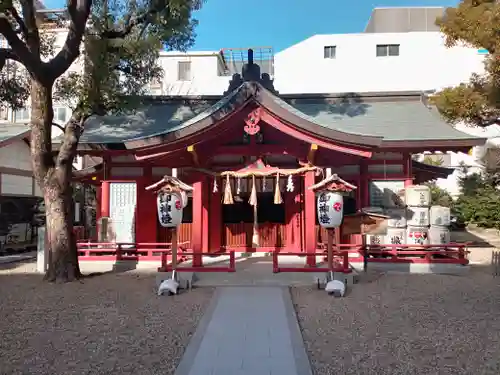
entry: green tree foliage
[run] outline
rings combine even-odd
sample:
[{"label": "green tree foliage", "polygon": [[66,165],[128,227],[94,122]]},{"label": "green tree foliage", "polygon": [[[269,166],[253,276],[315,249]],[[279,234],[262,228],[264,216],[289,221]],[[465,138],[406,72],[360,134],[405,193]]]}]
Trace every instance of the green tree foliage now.
[{"label": "green tree foliage", "polygon": [[[447,8],[443,17],[439,18],[437,22],[446,38],[445,42],[448,47],[463,45],[479,49],[485,49],[489,52],[484,61],[484,73],[476,73],[471,76],[469,82],[461,84],[456,87],[449,87],[434,95],[432,99],[442,115],[451,123],[465,122],[469,126],[487,126],[497,122],[500,114],[500,3],[495,0],[463,0],[455,7]],[[460,216],[463,221],[485,227],[500,227],[500,194],[498,188],[498,169],[485,164],[485,174],[471,174],[463,173],[459,183],[461,190],[461,195],[454,204],[454,211]]]},{"label": "green tree foliage", "polygon": [[438,186],[437,185],[435,181],[432,181],[425,184],[426,185],[430,188],[431,196],[431,205],[438,205],[447,207],[451,207],[453,203],[453,200],[451,196],[446,190],[442,189]]},{"label": "green tree foliage", "polygon": [[485,228],[496,228],[500,229],[500,195],[498,188],[497,180],[495,176],[488,173],[480,174],[477,173],[467,174],[467,168],[462,166],[462,175],[459,179],[459,185],[461,189],[461,194],[457,200],[453,205],[453,209],[463,222],[468,223],[472,223]]},{"label": "green tree foliage", "polygon": [[[72,281],[80,276],[73,225],[73,195],[71,183],[72,165],[86,119],[90,116],[131,109],[137,104],[146,84],[161,77],[162,71],[157,61],[161,48],[183,50],[193,45],[197,22],[192,17],[192,13],[201,6],[201,0],[68,0],[65,15],[57,14],[50,15],[37,11],[37,0],[0,0],[0,32],[8,42],[9,48],[0,48],[0,102],[14,108],[21,108],[29,97],[31,104],[31,151],[34,176],[44,195],[50,257],[49,268],[45,277],[50,281]],[[73,107],[72,117],[63,128],[64,134],[60,145],[56,151],[52,146],[53,106],[54,98]],[[50,53],[50,32],[56,26],[63,26],[69,30],[62,48],[54,54]],[[83,71],[66,73],[78,58],[83,64]]]},{"label": "green tree foliage", "polygon": [[454,8],[447,8],[444,16],[438,19],[437,23],[446,37],[446,46],[451,47],[463,44],[472,47],[486,49],[489,53],[484,62],[485,74],[473,74],[468,83],[464,83],[456,87],[447,88],[436,94],[432,99],[443,116],[452,123],[463,121],[472,126],[486,126],[496,122],[500,115],[500,3],[495,0],[463,0]]}]

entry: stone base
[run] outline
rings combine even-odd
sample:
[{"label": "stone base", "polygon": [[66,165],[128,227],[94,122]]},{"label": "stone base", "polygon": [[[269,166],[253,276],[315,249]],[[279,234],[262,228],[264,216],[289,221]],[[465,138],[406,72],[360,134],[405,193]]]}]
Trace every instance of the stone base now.
[{"label": "stone base", "polygon": [[[467,274],[471,268],[467,264],[467,266],[455,264],[431,263],[385,263],[369,262],[367,266],[369,270],[416,274],[445,274],[460,275]],[[363,272],[363,262],[351,262],[350,264],[352,268],[358,272]]]},{"label": "stone base", "polygon": [[[177,281],[179,284],[179,288],[181,289],[190,290],[192,287],[194,279],[194,273],[192,272],[177,272]],[[168,272],[158,272],[157,276],[156,277],[156,285],[158,288],[162,281],[166,280],[172,277],[172,272],[170,271]]]},{"label": "stone base", "polygon": [[138,262],[126,260],[124,261],[79,261],[80,269],[83,274],[93,273],[98,272],[125,272],[129,271],[146,272],[157,272],[159,265],[159,261],[142,261]]},{"label": "stone base", "polygon": [[[333,272],[333,280],[338,280],[343,282],[346,286],[351,286],[358,282],[358,274],[354,269],[351,273]],[[317,273],[313,274],[313,279],[314,283],[318,286],[318,289],[324,289],[327,283],[331,281],[330,272],[324,273]]]}]

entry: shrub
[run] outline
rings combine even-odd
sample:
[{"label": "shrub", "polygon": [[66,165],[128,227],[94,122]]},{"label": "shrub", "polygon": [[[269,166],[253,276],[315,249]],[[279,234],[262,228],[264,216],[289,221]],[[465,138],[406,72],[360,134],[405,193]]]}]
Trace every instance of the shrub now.
[{"label": "shrub", "polygon": [[477,189],[473,195],[461,195],[454,204],[454,211],[463,222],[467,223],[473,223],[481,227],[490,228],[495,228],[500,229],[500,192],[494,187],[488,186],[486,187]]},{"label": "shrub", "polygon": [[453,210],[462,222],[475,224],[481,227],[490,228],[495,228],[500,229],[500,192],[497,187],[497,180],[496,176],[488,173],[482,174],[475,173],[468,175],[465,172],[459,180],[459,184],[461,189],[461,194],[457,200],[453,205]]},{"label": "shrub", "polygon": [[431,205],[438,205],[447,207],[451,207],[453,204],[453,200],[451,196],[446,190],[442,189],[433,181],[434,182],[429,182],[425,184],[425,185],[429,186],[431,195]]}]

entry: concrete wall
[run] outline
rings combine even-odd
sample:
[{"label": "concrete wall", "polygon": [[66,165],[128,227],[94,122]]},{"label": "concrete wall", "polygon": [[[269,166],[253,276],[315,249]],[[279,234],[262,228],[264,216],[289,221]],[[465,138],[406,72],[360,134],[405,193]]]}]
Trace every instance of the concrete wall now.
[{"label": "concrete wall", "polygon": [[[398,33],[326,35],[316,35],[275,55],[275,86],[282,93],[328,93],[430,90],[458,84],[469,79],[472,72],[481,71],[483,56],[478,54],[476,49],[462,47],[446,48],[441,34],[436,32],[414,32],[410,33]],[[376,57],[376,46],[380,44],[399,44],[400,56]],[[323,55],[325,46],[336,46],[336,59],[325,59]]]},{"label": "concrete wall", "polygon": [[[162,52],[160,58],[160,63],[164,71],[164,76],[160,87],[152,87],[151,94],[162,95],[220,95],[227,89],[231,77],[227,76],[220,76],[218,73],[220,65],[220,59],[218,53],[214,51],[208,52],[193,52],[189,53],[169,52]],[[189,62],[191,65],[191,75],[189,80],[182,81],[178,79],[179,66],[179,62]]]},{"label": "concrete wall", "polygon": [[[438,32],[410,32],[408,33],[373,33],[316,35],[275,54],[274,60],[275,86],[281,93],[322,93],[433,90],[457,84],[468,80],[472,72],[482,71],[482,63],[484,56],[479,54],[476,49],[464,47],[445,48],[442,35]],[[214,52],[178,53],[162,53],[161,61],[165,74],[162,84],[164,95],[220,95],[227,87],[230,77],[222,77],[218,75],[218,53]],[[376,57],[376,48],[377,44],[400,44],[400,56]],[[178,61],[191,61],[191,79],[187,81],[178,81]],[[336,46],[336,59],[324,59],[324,46]]]}]

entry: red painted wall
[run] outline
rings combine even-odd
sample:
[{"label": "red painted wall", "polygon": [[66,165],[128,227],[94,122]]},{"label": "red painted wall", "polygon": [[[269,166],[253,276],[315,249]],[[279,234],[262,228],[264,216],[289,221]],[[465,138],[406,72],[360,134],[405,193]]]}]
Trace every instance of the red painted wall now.
[{"label": "red painted wall", "polygon": [[[316,178],[314,172],[307,172],[304,177],[294,177],[295,189],[294,193],[287,192],[283,194],[286,206],[286,245],[289,251],[299,251],[311,252],[315,251],[317,246],[315,221],[316,209],[315,194],[306,188],[315,183]],[[186,182],[192,184],[194,188],[193,197],[193,223],[191,244],[193,249],[204,252],[219,251],[221,244],[222,215],[221,192],[212,193],[210,179],[204,175],[190,174],[182,177]],[[98,191],[98,206],[97,217],[109,216],[109,182],[114,181],[136,181],[138,194],[137,199],[136,238],[138,242],[158,242],[156,203],[156,195],[145,190],[146,186],[156,181],[157,177],[152,178],[152,167],[145,167],[143,177],[128,177],[112,176],[109,181],[102,181],[101,187]],[[412,182],[410,154],[405,154],[403,160],[386,160],[385,165],[403,164],[403,172],[398,174],[394,173],[388,175],[368,174],[368,165],[376,164],[383,165],[384,160],[363,160],[360,164],[360,173],[356,175],[339,176],[358,186],[357,196],[358,208],[369,206],[369,181],[374,180],[405,180],[406,187]],[[353,236],[341,240],[356,243],[361,243],[360,236]],[[308,262],[312,264],[313,258],[309,257]],[[111,170],[112,164],[108,164],[107,168]],[[114,166],[121,166],[117,162]]]}]

